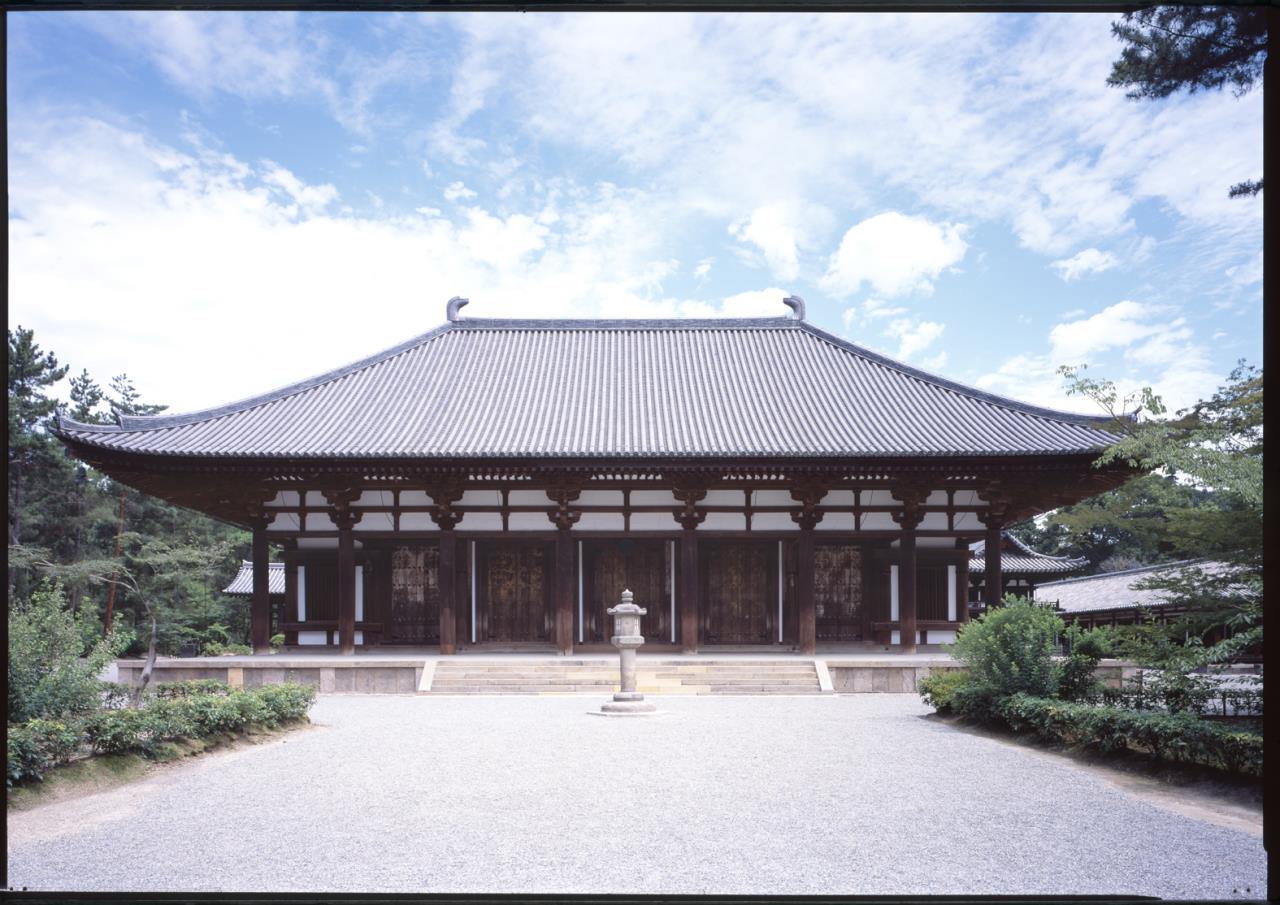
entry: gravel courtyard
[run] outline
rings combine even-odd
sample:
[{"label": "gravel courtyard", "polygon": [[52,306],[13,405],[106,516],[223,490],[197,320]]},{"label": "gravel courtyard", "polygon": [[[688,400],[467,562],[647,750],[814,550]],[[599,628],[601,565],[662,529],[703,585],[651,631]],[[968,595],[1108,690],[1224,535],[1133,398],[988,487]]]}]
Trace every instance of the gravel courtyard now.
[{"label": "gravel courtyard", "polygon": [[[1265,866],[1261,835],[1174,813],[1060,757],[955,729],[931,719],[915,694],[811,697],[660,698],[661,716],[626,720],[588,716],[601,701],[592,697],[321,697],[312,713],[316,726],[269,741],[167,767],[129,786],[8,815],[8,859],[10,887],[50,890],[509,892],[557,893],[1145,894],[1179,898],[1263,898]],[[621,873],[605,869],[617,854],[631,867]]]}]

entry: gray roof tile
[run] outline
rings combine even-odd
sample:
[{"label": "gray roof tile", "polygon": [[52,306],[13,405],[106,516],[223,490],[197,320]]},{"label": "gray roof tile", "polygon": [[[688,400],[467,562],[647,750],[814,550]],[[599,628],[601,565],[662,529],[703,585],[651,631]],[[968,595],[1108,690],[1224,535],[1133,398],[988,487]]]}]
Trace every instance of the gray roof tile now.
[{"label": "gray roof tile", "polygon": [[1115,439],[1100,419],[1036,408],[924,373],[790,318],[723,320],[605,321],[485,320],[461,318],[382,353],[283,389],[214,409],[190,414],[125,418],[121,426],[82,425],[62,419],[56,429],[62,437],[109,449],[150,454],[225,457],[519,458],[536,457],[783,457],[1017,455],[1095,452]]},{"label": "gray roof tile", "polygon": [[[253,592],[253,572],[252,561],[243,561],[239,571],[228,586],[223,589],[223,593],[236,596],[251,596]],[[285,570],[283,562],[268,562],[269,594],[285,594]]]}]

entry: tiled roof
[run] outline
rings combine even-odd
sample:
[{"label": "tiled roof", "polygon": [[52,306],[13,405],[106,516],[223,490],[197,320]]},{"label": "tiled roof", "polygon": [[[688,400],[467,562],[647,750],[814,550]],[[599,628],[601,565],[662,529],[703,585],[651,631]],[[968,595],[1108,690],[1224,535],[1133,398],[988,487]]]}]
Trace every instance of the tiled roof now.
[{"label": "tiled roof", "polygon": [[[1035,574],[1056,573],[1067,574],[1083,569],[1088,563],[1088,559],[1049,555],[1037,551],[1008,531],[1003,531],[1002,536],[1001,572],[1007,574]],[[969,569],[972,574],[985,572],[984,540],[970,544],[971,555]]]},{"label": "tiled roof", "polygon": [[[243,561],[240,570],[227,587],[223,589],[223,593],[238,596],[251,596],[253,592],[253,567],[251,561]],[[283,562],[268,562],[269,594],[285,594],[285,570]]]},{"label": "tiled roof", "polygon": [[123,418],[123,425],[97,426],[59,420],[55,432],[67,439],[107,449],[149,454],[215,457],[389,458],[674,457],[783,457],[1021,455],[1095,452],[1117,439],[1103,429],[1104,419],[1037,408],[924,373],[791,318],[688,320],[492,320],[460,318],[383,353],[282,389],[222,407],[190,414]]},{"label": "tiled roof", "polygon": [[1077,613],[1135,608],[1157,608],[1170,604],[1163,590],[1135,588],[1135,585],[1155,575],[1170,575],[1190,566],[1198,567],[1210,574],[1218,573],[1225,567],[1221,562],[1190,560],[1063,580],[1037,586],[1033,597],[1039,602],[1055,602],[1060,610],[1070,613]]}]

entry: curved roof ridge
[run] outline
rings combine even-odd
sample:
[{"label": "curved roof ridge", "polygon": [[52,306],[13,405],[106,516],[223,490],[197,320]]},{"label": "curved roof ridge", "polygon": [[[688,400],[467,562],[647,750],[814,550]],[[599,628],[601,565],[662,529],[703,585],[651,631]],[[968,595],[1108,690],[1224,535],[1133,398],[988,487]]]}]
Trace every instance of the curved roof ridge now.
[{"label": "curved roof ridge", "polygon": [[[898,370],[906,375],[949,391],[972,397],[984,402],[1038,417],[1091,427],[1100,427],[1117,420],[1109,416],[1066,412],[1025,403],[925,371],[831,334],[807,322],[794,321],[802,328],[828,342],[880,365]],[[1121,416],[1125,420],[1133,420],[1132,416]]]},{"label": "curved roof ridge", "polygon": [[1170,571],[1176,568],[1185,568],[1196,564],[1213,562],[1212,557],[1202,557],[1137,567],[1129,569],[1096,573],[1092,575],[1080,576],[1039,584],[1037,590],[1052,586],[1109,578],[1146,572],[1155,572]]},{"label": "curved roof ridge", "polygon": [[450,324],[456,329],[518,330],[607,329],[625,330],[710,329],[795,329],[805,323],[790,316],[763,316],[759,317],[714,318],[614,318],[610,319],[570,318],[475,318],[459,317]]},{"label": "curved roof ridge", "polygon": [[251,409],[301,393],[396,357],[448,331],[454,324],[447,323],[389,348],[314,376],[253,396],[214,407],[191,412],[149,416],[123,415],[119,424],[86,424],[62,417],[59,412],[55,418],[55,434],[64,428],[78,431],[96,433],[109,433],[170,428],[210,420]]}]

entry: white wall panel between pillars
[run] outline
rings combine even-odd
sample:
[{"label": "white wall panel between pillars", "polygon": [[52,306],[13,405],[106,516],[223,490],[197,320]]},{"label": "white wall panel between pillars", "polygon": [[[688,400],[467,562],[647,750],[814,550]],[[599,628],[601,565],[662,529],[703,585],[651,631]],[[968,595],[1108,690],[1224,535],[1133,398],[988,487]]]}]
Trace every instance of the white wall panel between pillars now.
[{"label": "white wall panel between pillars", "polygon": [[578,562],[578,644],[584,643],[584,584],[583,561],[583,543],[580,539],[577,544]]},{"label": "white wall panel between pillars", "polygon": [[948,521],[945,513],[925,513],[917,530],[948,530]]},{"label": "white wall panel between pillars", "polygon": [[546,513],[518,513],[512,512],[509,517],[508,526],[510,531],[544,531],[555,530]]},{"label": "white wall panel between pillars", "polygon": [[[502,502],[500,490],[465,490],[460,500],[456,505],[461,507],[474,506],[499,506]],[[511,503],[515,503],[514,497],[519,493],[529,493],[529,491],[518,491],[511,494]],[[538,503],[545,505],[547,501],[544,496]]]},{"label": "white wall panel between pillars", "polygon": [[392,491],[388,490],[365,490],[352,506],[359,508],[368,507],[385,507],[393,505],[394,500]]},{"label": "white wall panel between pillars", "polygon": [[951,630],[930,630],[928,633],[928,643],[933,644],[941,644],[954,643],[956,636],[956,632]]},{"label": "white wall panel between pillars", "polygon": [[889,513],[866,513],[862,515],[861,528],[866,531],[897,530],[898,526]]},{"label": "white wall panel between pillars", "polygon": [[355,565],[355,621],[360,622],[364,621],[364,596],[363,565]]},{"label": "white wall panel between pillars", "polygon": [[676,508],[682,505],[673,495],[670,491],[660,490],[633,490],[630,496],[630,502],[632,506],[669,506]]},{"label": "white wall panel between pillars", "polygon": [[426,492],[421,490],[402,490],[400,493],[400,504],[403,506],[429,506],[435,503]]},{"label": "white wall panel between pillars", "polygon": [[309,512],[307,515],[307,531],[337,531],[337,527],[327,513],[323,512]]},{"label": "white wall panel between pillars", "polygon": [[295,531],[299,530],[299,518],[296,513],[282,512],[278,512],[274,516],[267,530],[270,531]]},{"label": "white wall panel between pillars", "polygon": [[298,641],[299,645],[323,645],[327,644],[327,632],[323,631],[298,631]]},{"label": "white wall panel between pillars", "polygon": [[855,505],[855,491],[846,489],[836,489],[828,492],[822,499],[820,503],[821,507],[834,507],[838,506],[851,507]]},{"label": "white wall panel between pillars", "polygon": [[882,506],[893,505],[898,502],[892,495],[891,491],[884,489],[877,489],[875,490],[866,490],[861,492],[861,504],[865,506]]},{"label": "white wall panel between pillars", "polygon": [[276,495],[267,505],[271,507],[295,507],[300,504],[299,493],[296,491],[280,491]]},{"label": "white wall panel between pillars", "polygon": [[792,498],[788,490],[759,490],[752,493],[752,506],[794,506],[799,505]]},{"label": "white wall panel between pillars", "polygon": [[327,549],[336,550],[338,544],[336,538],[299,538],[297,542],[299,549]]},{"label": "white wall panel between pillars", "polygon": [[681,530],[681,526],[675,519],[673,515],[662,513],[632,513],[630,523],[631,531],[661,530],[666,531],[676,531]]},{"label": "white wall panel between pillars", "polygon": [[816,525],[816,531],[855,531],[855,519],[853,514],[849,512],[835,512],[827,511],[824,515],[822,521]]},{"label": "white wall panel between pillars", "polygon": [[624,504],[623,492],[619,490],[586,490],[581,492],[580,496],[576,503],[585,506],[615,506],[620,507]]},{"label": "white wall panel between pillars", "polygon": [[[500,513],[483,512],[472,512],[465,515],[465,529],[469,531],[502,531],[502,518]],[[458,526],[463,527],[462,521]],[[543,520],[547,521],[544,515]]]},{"label": "white wall panel between pillars", "polygon": [[782,531],[799,530],[797,524],[791,520],[789,513],[777,512],[770,513],[754,513],[752,519],[752,529],[760,531]]},{"label": "white wall panel between pillars", "polygon": [[400,520],[400,531],[434,531],[439,529],[428,513],[402,513]]},{"label": "white wall panel between pillars", "polygon": [[624,516],[620,513],[593,513],[587,512],[582,514],[578,522],[574,527],[577,531],[623,531],[625,527]]},{"label": "white wall panel between pillars", "polygon": [[777,639],[778,643],[783,643],[783,612],[784,590],[784,564],[783,541],[779,540],[777,544]]},{"label": "white wall panel between pillars", "polygon": [[929,493],[925,501],[925,505],[934,506],[945,506],[948,502],[948,496],[946,490],[934,490]]},{"label": "white wall panel between pillars", "polygon": [[305,622],[307,613],[306,602],[306,575],[305,566],[299,565],[297,569],[297,622]]},{"label": "white wall panel between pillars", "polygon": [[976,490],[956,490],[954,496],[954,505],[959,506],[974,506],[985,505],[985,501]]},{"label": "white wall panel between pillars", "polygon": [[895,564],[890,566],[890,621],[898,621],[899,617],[899,583],[898,566]]},{"label": "white wall panel between pillars", "polygon": [[394,530],[394,519],[390,513],[366,512],[358,523],[354,526],[353,531],[358,532],[378,531],[387,532]]},{"label": "white wall panel between pillars", "polygon": [[671,643],[675,644],[677,639],[676,606],[676,545],[674,541],[669,541],[669,560],[670,566],[669,570],[670,610]]},{"label": "white wall panel between pillars", "polygon": [[738,490],[709,490],[704,499],[700,501],[698,505],[721,506],[745,506],[745,492]]},{"label": "white wall panel between pillars", "polygon": [[947,620],[954,623],[957,619],[956,577],[956,566],[952,564],[947,566],[947,592],[948,596],[947,611]]},{"label": "white wall panel between pillars", "polygon": [[956,512],[954,520],[954,526],[955,530],[962,530],[969,531],[984,530],[985,527],[979,519],[977,513],[964,513]]},{"label": "white wall panel between pillars", "polygon": [[470,636],[472,645],[476,643],[477,635],[477,581],[476,542],[471,540],[468,560],[470,592]]},{"label": "white wall panel between pillars", "polygon": [[508,503],[512,506],[536,506],[547,507],[552,503],[544,490],[511,490],[508,496]]},{"label": "white wall panel between pillars", "polygon": [[918,548],[928,548],[955,549],[955,537],[917,537],[916,543]]},{"label": "white wall panel between pillars", "polygon": [[708,513],[699,529],[712,530],[729,530],[746,531],[746,514],[728,513],[713,513]]}]

